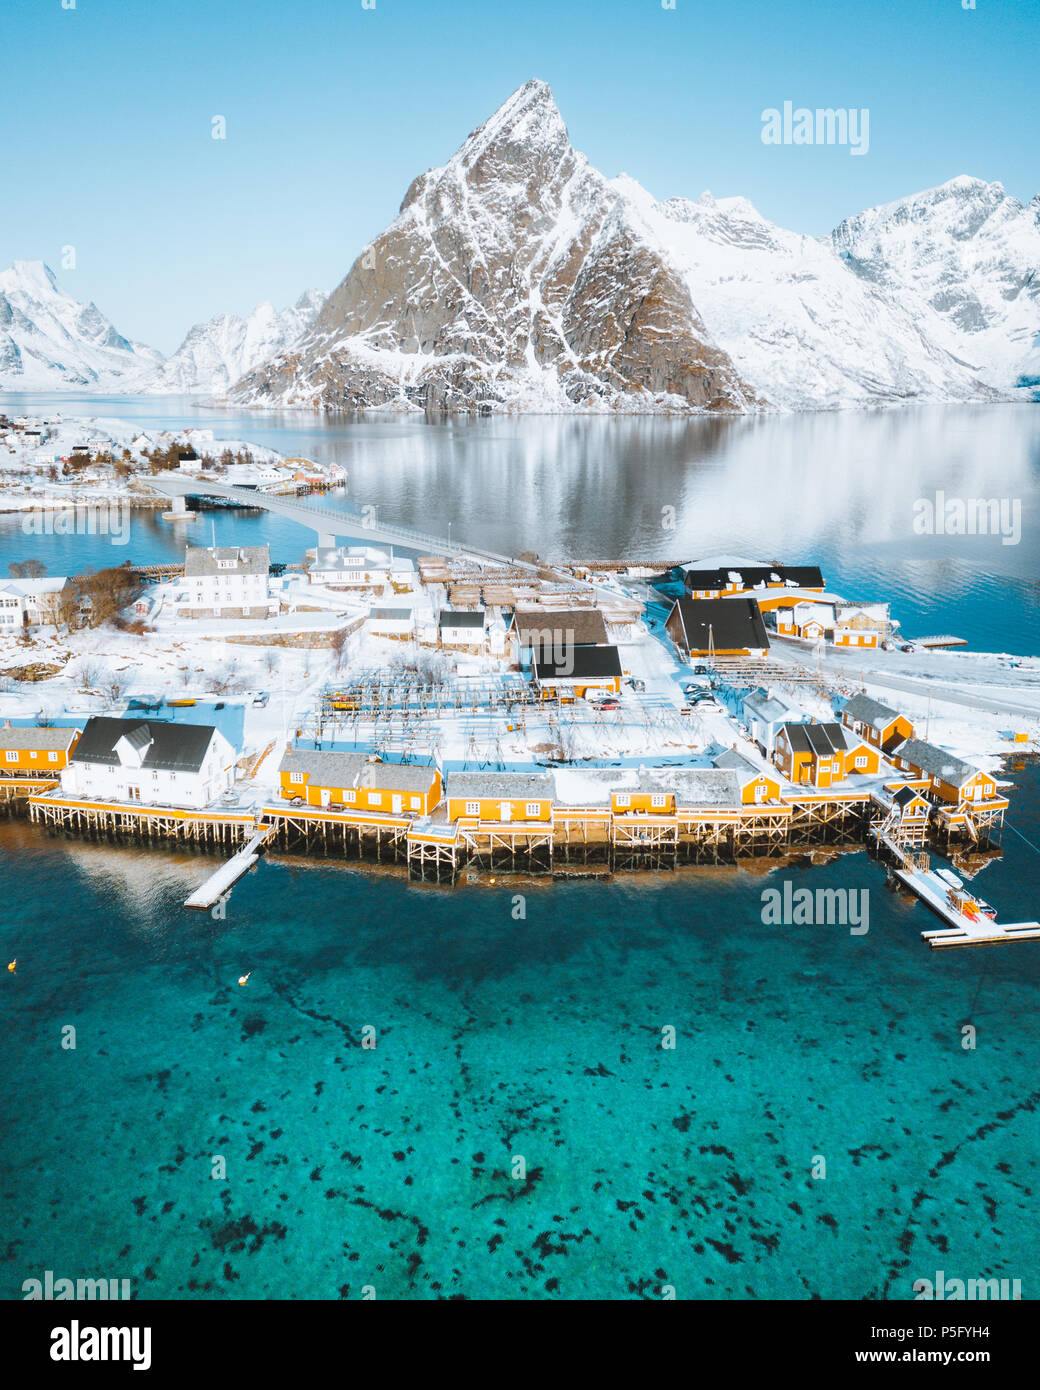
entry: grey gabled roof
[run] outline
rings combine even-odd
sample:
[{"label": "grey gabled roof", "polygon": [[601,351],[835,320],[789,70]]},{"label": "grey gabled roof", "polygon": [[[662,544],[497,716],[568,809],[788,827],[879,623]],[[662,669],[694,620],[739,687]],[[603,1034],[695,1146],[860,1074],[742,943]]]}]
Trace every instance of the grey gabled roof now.
[{"label": "grey gabled roof", "polygon": [[344,788],[355,788],[368,760],[368,754],[330,750],[306,750],[292,749],[285,753],[279,766],[279,772],[303,774],[314,780],[316,785]]},{"label": "grey gabled roof", "polygon": [[383,790],[391,792],[426,793],[432,786],[438,770],[431,764],[404,764],[377,762],[368,762],[363,770],[358,785],[375,790]]},{"label": "grey gabled roof", "polygon": [[[184,573],[186,577],[222,574],[237,574],[266,575],[269,571],[270,559],[269,546],[210,548],[190,547],[186,549]],[[220,569],[218,560],[235,560],[234,569]]]},{"label": "grey gabled roof", "polygon": [[127,737],[136,748],[148,747],[140,766],[146,770],[199,771],[209,750],[216,728],[210,725],[104,717],[92,717],[87,723],[80,739],[70,757],[70,762],[119,766],[120,760],[115,750],[120,738]]},{"label": "grey gabled roof", "polygon": [[771,767],[757,764],[735,749],[727,749],[713,757],[714,767],[732,771],[742,785],[753,779],[766,776],[776,780],[776,772]]},{"label": "grey gabled roof", "polygon": [[555,794],[555,782],[552,774],[546,773],[495,771],[491,772],[469,772],[461,771],[450,774],[448,780],[448,795],[454,798],[465,797],[496,799],[552,799]]},{"label": "grey gabled roof", "polygon": [[[635,789],[626,786],[615,789],[621,792],[636,790],[665,791],[674,795],[677,808],[705,806],[739,806],[741,799],[740,790],[741,778],[734,766],[708,768],[662,767],[648,770],[640,779],[640,786]],[[747,771],[754,765],[742,759]],[[740,758],[739,754],[731,751],[733,758]]]},{"label": "grey gabled roof", "polygon": [[924,773],[956,787],[962,786],[976,776],[981,770],[933,744],[911,737],[899,745],[895,756]]},{"label": "grey gabled roof", "polygon": [[770,694],[764,689],[759,688],[744,698],[743,705],[745,714],[749,711],[756,718],[772,722],[780,720],[790,720],[793,715],[802,713],[797,708],[785,700]]},{"label": "grey gabled roof", "polygon": [[880,732],[890,725],[895,719],[900,717],[900,712],[863,694],[855,694],[844,706],[841,711],[843,717],[847,717],[866,724]]},{"label": "grey gabled roof", "polygon": [[9,750],[30,750],[50,751],[67,749],[80,732],[74,727],[32,727],[0,728],[0,751]]},{"label": "grey gabled roof", "polygon": [[409,607],[371,607],[368,615],[370,620],[384,620],[407,621],[411,619],[413,610]]}]

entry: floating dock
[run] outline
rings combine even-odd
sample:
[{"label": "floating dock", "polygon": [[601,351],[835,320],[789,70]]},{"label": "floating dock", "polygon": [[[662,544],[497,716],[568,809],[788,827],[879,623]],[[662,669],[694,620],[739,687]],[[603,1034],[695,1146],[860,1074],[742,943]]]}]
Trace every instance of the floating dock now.
[{"label": "floating dock", "polygon": [[258,830],[236,854],[219,868],[193,893],[185,901],[184,908],[204,910],[210,908],[228,893],[237,881],[258,861],[259,852],[273,831],[273,827],[268,826]]},{"label": "floating dock", "polygon": [[905,884],[938,916],[951,924],[945,928],[921,932],[922,937],[932,949],[944,947],[967,947],[1003,944],[1024,940],[1040,940],[1040,922],[1036,921],[1003,925],[981,913],[970,917],[951,900],[951,887],[933,872],[919,868],[902,868],[895,870],[896,877]]}]

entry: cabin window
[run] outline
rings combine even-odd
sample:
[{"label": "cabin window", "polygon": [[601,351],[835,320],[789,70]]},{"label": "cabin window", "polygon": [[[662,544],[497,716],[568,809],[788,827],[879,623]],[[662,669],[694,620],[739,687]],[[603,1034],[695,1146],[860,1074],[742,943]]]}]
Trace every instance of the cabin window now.
[{"label": "cabin window", "polygon": [[663,808],[666,803],[666,797],[662,794],[653,794],[651,798],[651,806],[654,808]]},{"label": "cabin window", "polygon": [[11,762],[16,762],[18,759],[18,754],[16,750],[8,750],[6,753],[6,761]]},{"label": "cabin window", "polygon": [[857,768],[863,768],[867,766],[867,759],[865,755],[860,755],[855,758],[854,765]]},{"label": "cabin window", "polygon": [[410,800],[411,807],[418,810],[421,806],[421,798],[417,796],[412,796]]},{"label": "cabin window", "polygon": [[58,762],[58,755],[56,751],[52,751],[48,753],[48,761],[53,762]]},{"label": "cabin window", "polygon": [[304,782],[304,774],[300,773],[290,773],[289,778],[289,782],[292,784],[299,785]]},{"label": "cabin window", "polygon": [[630,806],[631,803],[630,794],[617,794],[616,801],[618,807],[626,808]]},{"label": "cabin window", "polygon": [[526,814],[528,818],[537,818],[540,813],[540,803],[536,802],[527,802],[526,807]]},{"label": "cabin window", "polygon": [[377,806],[382,805],[382,793],[378,791],[373,791],[369,793],[369,798],[370,804]]},{"label": "cabin window", "polygon": [[768,791],[768,787],[763,784],[757,784],[755,787],[755,801],[762,801],[766,799]]},{"label": "cabin window", "polygon": [[478,816],[480,812],[480,805],[478,801],[467,801],[465,804],[466,814],[470,816]]},{"label": "cabin window", "polygon": [[356,792],[353,790],[345,789],[341,789],[341,798],[344,803],[356,803]]}]

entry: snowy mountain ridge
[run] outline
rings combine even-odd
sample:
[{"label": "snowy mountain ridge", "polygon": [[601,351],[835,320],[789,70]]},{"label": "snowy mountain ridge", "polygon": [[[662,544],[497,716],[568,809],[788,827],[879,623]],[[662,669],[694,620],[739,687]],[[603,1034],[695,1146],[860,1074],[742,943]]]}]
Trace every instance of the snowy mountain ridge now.
[{"label": "snowy mountain ridge", "polygon": [[470,135],[446,164],[415,179],[396,218],[362,253],[301,340],[232,387],[231,398],[243,403],[340,409],[697,410],[820,409],[895,403],[1013,399],[1037,372],[1040,340],[1040,197],[1024,208],[999,185],[965,177],[845,220],[831,236],[809,237],[773,225],[743,197],[656,200],[629,175],[607,179],[573,148],[547,84],[531,80]]}]

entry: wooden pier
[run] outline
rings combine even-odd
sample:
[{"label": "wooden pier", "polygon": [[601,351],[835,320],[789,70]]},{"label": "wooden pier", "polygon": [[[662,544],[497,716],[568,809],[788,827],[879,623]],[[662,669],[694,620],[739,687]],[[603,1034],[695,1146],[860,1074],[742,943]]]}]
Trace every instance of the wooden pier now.
[{"label": "wooden pier", "polygon": [[185,900],[184,907],[190,909],[208,909],[227,895],[242,876],[258,862],[260,851],[275,827],[267,826],[256,831],[242,848],[232,858],[222,865],[193,893]]},{"label": "wooden pier", "polygon": [[203,847],[223,847],[243,843],[257,829],[256,820],[252,811],[210,810],[201,811],[127,803],[98,802],[46,793],[28,797],[29,819],[54,831],[69,830],[97,839],[137,838],[150,841],[167,840]]}]

